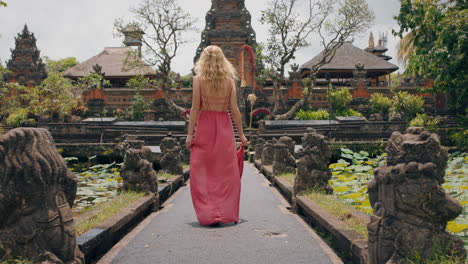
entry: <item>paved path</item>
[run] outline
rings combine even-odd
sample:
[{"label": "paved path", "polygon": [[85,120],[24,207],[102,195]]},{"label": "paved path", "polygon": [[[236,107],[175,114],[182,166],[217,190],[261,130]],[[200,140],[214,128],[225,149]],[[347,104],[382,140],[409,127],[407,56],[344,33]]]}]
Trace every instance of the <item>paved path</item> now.
[{"label": "paved path", "polygon": [[167,201],[163,210],[152,214],[123,239],[106,255],[97,264],[112,263],[132,264],[161,263],[175,264],[194,263],[209,264],[213,263],[240,264],[283,263],[287,264],[306,263],[326,264],[331,263],[342,263],[331,250],[301,219],[286,209],[287,203],[268,183],[251,164],[245,163],[242,184],[240,212],[240,220],[238,225],[226,224],[216,227],[203,227],[198,224],[192,204],[188,185],[179,190],[171,199]]}]

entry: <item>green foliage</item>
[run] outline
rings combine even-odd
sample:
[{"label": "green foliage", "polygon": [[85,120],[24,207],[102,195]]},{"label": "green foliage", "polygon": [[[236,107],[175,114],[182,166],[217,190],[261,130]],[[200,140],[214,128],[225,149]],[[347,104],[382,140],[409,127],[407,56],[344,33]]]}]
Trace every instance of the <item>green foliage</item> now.
[{"label": "green foliage", "polygon": [[83,91],[92,89],[96,88],[101,89],[105,87],[110,87],[111,85],[110,81],[106,80],[103,76],[95,72],[90,72],[90,73],[83,77],[78,80],[77,86]]},{"label": "green foliage", "polygon": [[334,115],[337,116],[350,116],[363,117],[363,115],[359,112],[353,109],[343,109],[345,110],[335,111]]},{"label": "green foliage", "polygon": [[46,56],[44,57],[46,64],[46,69],[48,73],[55,72],[63,72],[79,63],[75,57],[70,57],[58,60],[53,60]]},{"label": "green foliage", "polygon": [[6,123],[10,126],[14,127],[18,127],[22,126],[28,122],[29,120],[29,111],[25,108],[18,108],[11,112],[10,114],[6,120]]},{"label": "green foliage", "polygon": [[144,111],[148,110],[150,105],[150,103],[147,103],[144,97],[138,93],[134,95],[131,110],[132,120],[136,121],[140,121],[144,119]]},{"label": "green foliage", "polygon": [[330,91],[330,101],[332,109],[333,112],[336,113],[341,112],[346,110],[349,104],[352,100],[352,96],[348,88],[341,88],[343,89],[339,89]]},{"label": "green foliage", "polygon": [[436,239],[432,239],[432,246],[429,251],[429,258],[424,258],[423,255],[422,248],[420,248],[413,250],[412,255],[405,259],[408,264],[459,264],[464,263],[464,259],[458,258],[452,255],[446,245],[441,243],[439,239],[435,238]]},{"label": "green foliage", "polygon": [[132,120],[136,121],[140,121],[144,119],[144,112],[150,108],[150,103],[146,101],[144,97],[140,94],[140,90],[143,89],[153,88],[156,87],[156,82],[142,75],[138,75],[128,81],[127,86],[136,89],[136,93],[133,98],[133,101],[131,109],[131,116]]},{"label": "green foliage", "polygon": [[417,114],[417,115],[414,119],[410,121],[409,126],[412,127],[416,126],[417,127],[425,127],[428,131],[435,132],[438,130],[440,121],[438,118],[430,116],[424,113],[425,114]]},{"label": "green foliage", "polygon": [[130,88],[137,89],[135,90],[139,91],[142,89],[153,89],[157,87],[157,82],[154,80],[147,77],[143,75],[137,75],[129,80],[126,85]]},{"label": "green foliage", "polygon": [[184,75],[186,76],[182,76],[183,82],[183,87],[192,87],[193,76],[189,75]]},{"label": "green foliage", "polygon": [[329,119],[329,115],[328,111],[323,110],[313,111],[305,111],[301,109],[299,111],[295,113],[297,119],[302,120],[327,120]]},{"label": "green foliage", "polygon": [[450,138],[455,145],[456,145],[458,149],[464,151],[468,151],[468,129],[464,129],[464,130],[452,132],[450,136]]},{"label": "green foliage", "polygon": [[411,32],[414,36],[413,40],[414,52],[410,55],[408,64],[406,68],[406,72],[411,75],[434,80],[434,91],[439,91],[450,94],[451,104],[457,108],[464,109],[468,104],[468,66],[468,56],[466,56],[466,50],[468,50],[468,39],[466,35],[468,31],[468,2],[460,0],[452,1],[428,0],[422,1],[402,0],[399,15],[395,17],[400,27],[399,31],[393,33],[401,37],[407,32]]},{"label": "green foliage", "polygon": [[0,1],[0,7],[3,7],[1,6],[6,7],[7,7],[7,3],[3,1]]},{"label": "green foliage", "polygon": [[380,93],[376,93],[372,94],[369,102],[370,102],[371,113],[381,113],[384,117],[387,116],[392,105],[392,99],[384,96]]},{"label": "green foliage", "polygon": [[389,111],[392,113],[399,113],[404,115],[406,121],[408,121],[415,117],[419,113],[424,113],[424,100],[420,97],[416,95],[409,94],[409,93],[405,91],[403,92],[399,92],[393,96],[393,104]]}]

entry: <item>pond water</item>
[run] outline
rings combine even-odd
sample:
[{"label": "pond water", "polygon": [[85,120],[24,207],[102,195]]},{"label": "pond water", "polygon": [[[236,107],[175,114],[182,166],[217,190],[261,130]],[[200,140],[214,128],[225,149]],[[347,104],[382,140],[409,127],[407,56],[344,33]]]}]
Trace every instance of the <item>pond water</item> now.
[{"label": "pond water", "polygon": [[118,184],[122,181],[120,174],[120,170],[121,164],[119,163],[101,164],[93,166],[87,166],[87,163],[71,163],[76,160],[76,158],[65,158],[66,161],[70,163],[69,168],[74,172],[78,179],[78,188],[73,209],[74,212],[83,212],[99,203],[105,202],[117,195]]}]

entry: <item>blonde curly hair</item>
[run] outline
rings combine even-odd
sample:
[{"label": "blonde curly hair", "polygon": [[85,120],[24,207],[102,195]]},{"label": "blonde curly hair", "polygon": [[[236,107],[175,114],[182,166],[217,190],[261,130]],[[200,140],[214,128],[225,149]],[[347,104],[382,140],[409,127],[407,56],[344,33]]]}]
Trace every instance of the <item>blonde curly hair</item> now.
[{"label": "blonde curly hair", "polygon": [[229,79],[237,80],[238,78],[237,72],[233,65],[228,61],[220,47],[214,45],[210,45],[205,48],[196,64],[194,70],[197,77],[205,82],[208,87],[209,94],[218,94],[226,80],[231,80]]}]

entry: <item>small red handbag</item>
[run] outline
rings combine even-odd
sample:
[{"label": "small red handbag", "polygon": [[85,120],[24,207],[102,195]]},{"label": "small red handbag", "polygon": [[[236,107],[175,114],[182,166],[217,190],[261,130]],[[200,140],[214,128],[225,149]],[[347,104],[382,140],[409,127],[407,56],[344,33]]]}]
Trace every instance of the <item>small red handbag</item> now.
[{"label": "small red handbag", "polygon": [[244,162],[244,146],[242,142],[238,150],[237,151],[237,158],[240,175],[240,178],[242,178]]}]

